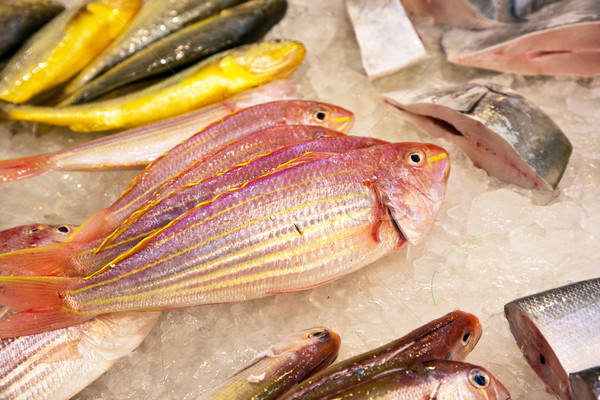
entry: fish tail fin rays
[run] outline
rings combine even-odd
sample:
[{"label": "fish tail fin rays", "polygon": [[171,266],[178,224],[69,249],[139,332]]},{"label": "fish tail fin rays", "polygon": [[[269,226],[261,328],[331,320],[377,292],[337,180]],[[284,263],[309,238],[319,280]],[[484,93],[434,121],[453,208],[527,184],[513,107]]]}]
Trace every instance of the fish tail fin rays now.
[{"label": "fish tail fin rays", "polygon": [[104,209],[95,213],[82,224],[67,240],[67,242],[88,242],[105,236],[111,233],[118,225],[115,224],[108,218],[110,214],[110,209]]},{"label": "fish tail fin rays", "polygon": [[48,277],[0,277],[0,303],[14,312],[8,313],[8,317],[0,320],[0,338],[28,335],[61,328],[82,322],[93,317],[93,315],[84,315],[79,313],[68,304],[68,300],[65,295],[66,290],[78,288],[81,284],[82,280],[78,278]]},{"label": "fish tail fin rays", "polygon": [[82,274],[83,267],[76,262],[73,256],[82,246],[81,244],[61,243],[58,243],[45,246],[14,251],[0,255],[0,276],[76,276]]},{"label": "fish tail fin rays", "polygon": [[30,178],[44,174],[53,170],[52,167],[51,154],[39,154],[41,155],[4,160],[0,161],[0,182],[10,182]]}]

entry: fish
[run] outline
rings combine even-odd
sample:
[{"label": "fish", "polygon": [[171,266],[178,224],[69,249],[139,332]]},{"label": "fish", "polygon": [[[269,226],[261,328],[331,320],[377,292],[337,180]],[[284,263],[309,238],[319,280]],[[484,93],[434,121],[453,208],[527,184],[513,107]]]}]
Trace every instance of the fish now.
[{"label": "fish", "polygon": [[416,243],[433,227],[444,196],[449,169],[449,159],[446,151],[436,145],[419,143],[392,143],[332,155],[328,153],[312,161],[274,171],[266,176],[252,180],[202,203],[144,239],[130,251],[119,256],[97,272],[87,277],[19,276],[0,276],[0,303],[12,309],[14,314],[0,321],[0,337],[11,337],[69,326],[108,312],[171,309],[209,304],[235,302],[315,287],[346,275],[396,250],[407,242]]},{"label": "fish", "polygon": [[467,29],[486,29],[499,26],[501,21],[507,19],[513,20],[509,16],[507,6],[510,0],[485,0],[481,1],[469,0],[402,0],[404,7],[409,11],[416,14],[423,14],[431,16],[437,24],[442,24],[453,27],[457,27]]},{"label": "fish", "polygon": [[374,79],[394,73],[401,69],[417,63],[425,59],[426,55],[425,48],[399,0],[346,0],[345,4],[360,48],[363,68],[370,79]]},{"label": "fish", "polygon": [[201,394],[198,400],[240,400],[251,399],[272,400],[277,399],[279,395],[300,381],[330,365],[336,359],[341,341],[338,334],[325,327],[316,327],[289,335],[274,345],[259,354],[246,366],[232,376],[215,387]]},{"label": "fish", "polygon": [[33,33],[57,15],[64,10],[64,6],[56,1],[50,0],[4,0],[0,8],[0,59],[8,57]]},{"label": "fish", "polygon": [[514,300],[505,305],[504,310],[511,332],[529,364],[545,384],[562,399],[570,399],[574,398],[569,387],[569,374],[595,367],[600,359],[600,297],[600,278],[577,282]]},{"label": "fish", "polygon": [[293,97],[296,90],[295,84],[287,80],[277,80],[262,86],[240,93],[222,102],[201,108],[183,115],[103,137],[84,144],[64,149],[56,152],[0,161],[0,182],[10,182],[34,177],[54,171],[74,171],[108,169],[126,169],[144,167],[181,142],[201,130],[212,122],[220,119],[233,112],[249,106]]},{"label": "fish", "polygon": [[473,162],[476,166],[485,170],[489,175],[497,177],[503,181],[525,187],[551,191],[556,188],[565,170],[572,152],[572,144],[551,118],[538,107],[511,89],[489,82],[472,82],[463,85],[436,90],[414,91],[408,94],[401,91],[383,94],[383,101],[397,108],[403,116],[427,133],[435,137],[443,138],[457,145]]},{"label": "fish", "polygon": [[130,353],[139,346],[158,320],[160,312],[130,312],[103,315],[75,326],[32,335],[0,340],[0,398],[19,400],[31,399],[48,400],[67,400],[105,373],[116,361]]},{"label": "fish", "polygon": [[453,311],[420,327],[401,338],[370,351],[340,362],[303,381],[280,397],[279,400],[319,399],[333,395],[345,389],[369,380],[387,371],[402,368],[407,368],[414,364],[440,359],[462,361],[473,349],[477,343],[482,333],[481,326],[477,317],[471,314],[460,311]]},{"label": "fish", "polygon": [[253,42],[259,39],[284,17],[287,6],[287,0],[253,0],[225,10],[208,19],[199,21],[149,45],[80,88],[59,104],[60,106],[83,103],[124,85],[159,74],[172,71],[191,63],[232,47]]},{"label": "fish", "polygon": [[66,9],[32,36],[28,40],[8,61],[6,66],[0,74],[0,100],[15,103],[25,103],[37,95],[66,81],[78,72],[105,47],[112,41],[141,7],[141,0],[89,0],[78,6]]},{"label": "fish", "polygon": [[247,0],[195,0],[181,1],[147,0],[127,29],[96,58],[87,65],[64,89],[64,93],[72,93],[108,70],[154,42],[173,33],[194,22],[205,19],[222,10],[241,3]]},{"label": "fish", "polygon": [[350,400],[376,399],[385,400],[465,400],[469,399],[494,400],[509,400],[511,397],[504,385],[485,369],[475,365],[462,362],[443,360],[435,360],[407,368],[396,369],[383,373],[364,383],[348,388],[331,396],[323,397],[322,400]]},{"label": "fish", "polygon": [[300,42],[278,39],[241,46],[216,54],[190,67],[143,90],[113,99],[86,104],[61,107],[18,105],[8,103],[0,104],[0,118],[38,122],[54,125],[67,126],[72,130],[87,132],[134,127],[185,113],[194,109],[221,101],[245,90],[278,79],[286,78],[292,74],[304,58],[305,48]]},{"label": "fish", "polygon": [[573,399],[578,400],[596,400],[600,399],[600,367],[595,367],[585,370],[569,374],[569,383]]},{"label": "fish", "polygon": [[29,224],[7,229],[0,231],[0,254],[16,251],[21,249],[44,246],[50,244],[62,242],[68,238],[77,227],[76,225],[60,224],[61,225],[38,224]]},{"label": "fish", "polygon": [[476,32],[454,29],[443,34],[440,43],[448,61],[456,64],[504,72],[516,73],[524,75],[546,75],[592,77],[600,73],[600,41],[597,34],[600,22],[600,3],[595,0],[574,0],[570,1],[559,1],[548,5],[529,15],[527,21]]}]

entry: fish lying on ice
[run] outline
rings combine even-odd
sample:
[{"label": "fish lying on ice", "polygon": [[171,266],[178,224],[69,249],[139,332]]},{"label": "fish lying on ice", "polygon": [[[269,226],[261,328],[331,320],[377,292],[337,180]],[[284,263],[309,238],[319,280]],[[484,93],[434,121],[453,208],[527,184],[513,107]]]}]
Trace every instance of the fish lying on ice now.
[{"label": "fish lying on ice", "polygon": [[549,388],[563,399],[573,399],[569,385],[569,374],[597,366],[600,359],[600,278],[579,282],[542,292],[515,300],[505,305],[505,312],[511,331],[526,359],[537,374]]},{"label": "fish lying on ice", "polygon": [[141,6],[141,0],[88,0],[82,4],[64,11],[32,36],[8,61],[6,66],[0,74],[0,100],[16,103],[23,103],[46,90],[66,81],[78,72],[116,37]]},{"label": "fish lying on ice", "polygon": [[558,184],[566,168],[572,149],[572,145],[560,129],[543,111],[511,89],[490,83],[470,83],[461,86],[438,90],[419,92],[413,90],[409,93],[400,91],[387,93],[382,96],[384,101],[399,109],[404,117],[432,136],[446,139],[454,143],[466,153],[475,165],[504,181],[526,187],[553,190]]},{"label": "fish lying on ice", "polygon": [[73,92],[152,43],[196,21],[204,19],[222,10],[247,0],[191,0],[181,1],[147,0],[139,12],[124,32],[95,59],[86,66],[64,89],[65,94],[69,94]]},{"label": "fish lying on ice", "polygon": [[353,26],[360,49],[363,66],[369,78],[378,78],[392,73],[423,60],[426,56],[426,51],[419,37],[399,0],[345,0],[346,8]]},{"label": "fish lying on ice", "polygon": [[245,367],[217,386],[203,393],[197,400],[247,400],[251,399],[272,400],[278,399],[281,394],[300,381],[327,367],[336,359],[340,344],[340,337],[335,332],[323,327],[316,327],[289,335],[279,342],[259,354]]},{"label": "fish lying on ice", "polygon": [[0,161],[0,182],[8,182],[30,178],[54,171],[72,171],[144,167],[170,149],[204,128],[211,123],[245,107],[267,102],[285,99],[293,96],[295,92],[295,84],[286,80],[279,80],[239,94],[218,104],[210,105],[183,115],[111,135],[56,152]]},{"label": "fish lying on ice", "polygon": [[569,374],[569,382],[572,396],[574,400],[596,400],[600,399],[600,367],[594,367],[589,369]]},{"label": "fish lying on ice", "polygon": [[448,60],[454,63],[468,66],[527,75],[568,75],[586,77],[592,77],[600,73],[600,6],[598,0],[572,0],[552,3],[531,14],[526,22],[515,24],[507,24],[501,27],[478,32],[459,30],[452,30],[442,35],[441,44]]},{"label": "fish lying on ice", "polygon": [[34,32],[64,10],[64,6],[61,4],[52,0],[4,0],[0,6],[0,59],[9,56]]},{"label": "fish lying on ice", "polygon": [[0,276],[0,302],[16,312],[0,322],[0,337],[9,337],[65,327],[108,312],[132,310],[175,308],[245,300],[314,287],[344,276],[396,250],[408,241],[416,243],[432,228],[444,196],[449,170],[449,160],[446,151],[434,145],[419,143],[392,143],[333,155],[313,153],[314,160],[274,171],[266,176],[247,182],[195,207],[153,234],[88,278]]},{"label": "fish lying on ice", "polygon": [[467,399],[480,400],[510,400],[510,394],[502,384],[484,368],[463,362],[443,360],[435,360],[421,364],[417,364],[410,367],[391,370],[383,373],[363,383],[343,389],[329,396],[320,398],[320,400],[371,400],[375,399],[386,400],[463,400]]},{"label": "fish lying on ice", "polygon": [[286,78],[294,72],[303,60],[305,53],[305,48],[301,43],[288,40],[272,40],[243,46],[216,54],[190,67],[141,91],[113,99],[86,104],[61,107],[49,107],[7,104],[0,104],[0,118],[38,122],[54,125],[68,126],[75,131],[97,131],[138,126],[187,112],[225,99],[250,88],[278,79]]},{"label": "fish lying on ice", "polygon": [[227,49],[256,41],[282,19],[287,7],[287,0],[253,0],[225,10],[210,18],[188,26],[146,47],[82,87],[58,105],[78,104],[86,102],[121,86],[165,72],[169,72]]},{"label": "fish lying on ice", "polygon": [[44,246],[50,244],[64,242],[72,233],[77,226],[64,224],[59,225],[37,224],[30,224],[7,229],[0,231],[0,254],[22,249]]},{"label": "fish lying on ice", "polygon": [[333,395],[342,390],[369,380],[389,370],[409,367],[414,364],[440,359],[446,359],[462,361],[473,349],[481,336],[481,326],[476,316],[460,311],[453,311],[413,331],[401,338],[393,341],[378,348],[343,361],[336,364],[305,380],[281,396],[278,400],[318,400]]},{"label": "fish lying on ice", "polygon": [[507,7],[501,7],[500,10],[504,10],[504,14],[497,9],[510,0],[487,0],[481,1],[467,0],[401,0],[407,10],[416,14],[423,14],[432,16],[436,23],[443,24],[449,26],[470,29],[486,29],[500,25],[497,20],[503,20],[510,16],[506,12]]}]

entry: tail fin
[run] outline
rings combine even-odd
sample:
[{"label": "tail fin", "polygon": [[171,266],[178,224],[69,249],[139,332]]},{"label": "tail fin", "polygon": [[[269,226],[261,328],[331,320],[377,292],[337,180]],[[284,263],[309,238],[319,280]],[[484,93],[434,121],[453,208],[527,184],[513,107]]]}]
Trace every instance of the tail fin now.
[{"label": "tail fin", "polygon": [[94,315],[81,314],[70,305],[65,295],[65,291],[83,286],[83,280],[79,278],[45,277],[0,277],[0,303],[14,311],[7,318],[0,320],[0,338],[28,335],[65,327],[79,323],[92,318]]},{"label": "tail fin", "polygon": [[34,177],[52,171],[52,153],[48,154],[42,154],[33,156],[0,161],[0,182],[10,182]]},{"label": "tail fin", "polygon": [[88,273],[85,266],[79,264],[73,256],[76,252],[84,250],[86,243],[57,243],[44,246],[20,250],[0,255],[0,276],[61,276],[65,277],[72,276],[84,276]]}]

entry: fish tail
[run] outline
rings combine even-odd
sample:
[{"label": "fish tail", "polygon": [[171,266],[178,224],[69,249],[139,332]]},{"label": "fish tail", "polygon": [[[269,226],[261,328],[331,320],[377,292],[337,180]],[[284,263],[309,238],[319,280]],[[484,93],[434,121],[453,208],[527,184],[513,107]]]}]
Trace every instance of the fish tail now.
[{"label": "fish tail", "polygon": [[76,252],[83,250],[86,247],[81,243],[57,243],[45,246],[14,251],[0,255],[0,276],[77,276],[86,275],[85,266],[79,264],[74,256]]},{"label": "fish tail", "polygon": [[11,310],[6,318],[0,320],[0,338],[29,335],[61,328],[82,322],[95,316],[78,312],[69,301],[65,292],[83,286],[83,280],[79,278],[49,277],[0,277],[0,303]]},{"label": "fish tail", "polygon": [[42,154],[33,156],[11,159],[0,161],[0,182],[10,182],[30,178],[44,174],[53,170],[52,159],[51,154]]}]

